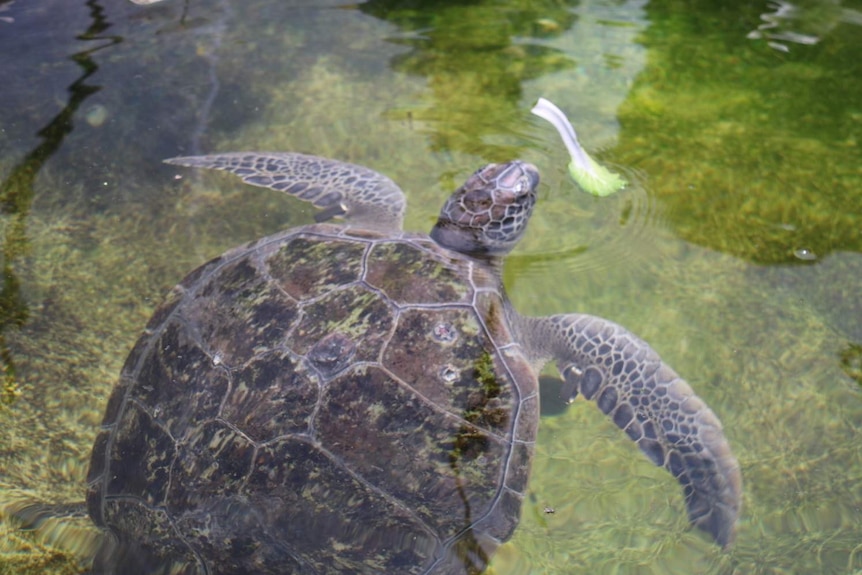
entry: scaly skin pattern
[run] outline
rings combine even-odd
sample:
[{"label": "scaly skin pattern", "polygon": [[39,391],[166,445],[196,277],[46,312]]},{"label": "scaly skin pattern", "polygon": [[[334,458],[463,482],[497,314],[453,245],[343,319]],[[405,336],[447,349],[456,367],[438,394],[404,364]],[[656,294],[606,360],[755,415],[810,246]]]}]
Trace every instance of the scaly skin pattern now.
[{"label": "scaly skin pattern", "polygon": [[274,189],[302,199],[323,210],[323,219],[340,216],[362,223],[368,228],[386,230],[400,230],[406,206],[404,195],[400,188],[389,178],[365,167],[305,154],[273,152],[269,153],[254,152],[250,153],[231,153],[202,156],[180,157],[164,160],[168,164],[215,169],[233,173],[249,184]]},{"label": "scaly skin pattern", "polygon": [[528,353],[540,364],[551,359],[555,362],[565,382],[562,393],[569,402],[579,393],[589,400],[595,401],[600,409],[635,442],[650,460],[668,470],[682,485],[690,521],[711,535],[721,545],[727,547],[734,541],[735,525],[740,509],[742,489],[740,468],[724,436],[720,421],[704,402],[696,396],[690,386],[646,343],[622,327],[604,319],[582,314],[567,314],[541,318],[512,318],[526,341],[544,343],[530,346]]}]

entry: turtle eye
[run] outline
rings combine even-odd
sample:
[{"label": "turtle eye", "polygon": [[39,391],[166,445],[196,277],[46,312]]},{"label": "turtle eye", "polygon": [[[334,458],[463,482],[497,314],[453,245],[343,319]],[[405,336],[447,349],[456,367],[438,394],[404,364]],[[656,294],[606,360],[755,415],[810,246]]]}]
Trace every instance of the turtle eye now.
[{"label": "turtle eye", "polygon": [[520,177],[516,183],[513,188],[514,193],[519,196],[527,192],[530,188],[530,183],[527,177]]}]

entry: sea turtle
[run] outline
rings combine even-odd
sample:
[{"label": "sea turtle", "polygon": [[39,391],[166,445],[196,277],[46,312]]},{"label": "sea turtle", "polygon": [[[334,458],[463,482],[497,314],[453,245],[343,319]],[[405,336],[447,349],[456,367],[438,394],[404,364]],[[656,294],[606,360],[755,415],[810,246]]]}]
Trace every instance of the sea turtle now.
[{"label": "sea turtle", "polygon": [[320,207],[316,224],[286,230],[229,251],[187,275],[157,310],[127,360],[94,445],[88,479],[87,513],[108,534],[94,561],[95,574],[302,574],[363,573],[458,575],[482,572],[495,549],[515,531],[527,483],[539,417],[538,372],[547,361],[556,362],[566,401],[580,394],[596,403],[655,464],[665,467],[682,485],[690,520],[724,547],[732,542],[742,494],[740,472],[715,415],[647,344],[614,323],[588,315],[567,314],[536,318],[519,315],[508,303],[501,281],[502,259],[521,238],[537,200],[538,170],[521,160],[478,169],[445,203],[430,235],[402,232],[405,196],[392,180],[368,168],[304,154],[249,152],[168,159],[169,164],[229,171],[251,184],[285,192]]}]

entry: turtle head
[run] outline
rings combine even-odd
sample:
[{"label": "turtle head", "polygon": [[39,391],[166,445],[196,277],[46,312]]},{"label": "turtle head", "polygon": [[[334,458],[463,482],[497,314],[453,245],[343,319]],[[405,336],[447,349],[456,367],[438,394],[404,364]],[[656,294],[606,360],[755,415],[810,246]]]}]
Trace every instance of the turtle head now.
[{"label": "turtle head", "polygon": [[502,256],[509,252],[521,238],[535,205],[539,175],[537,168],[531,164],[516,160],[503,164],[489,164],[477,171],[447,200],[431,233],[431,237],[440,245],[472,256]]}]

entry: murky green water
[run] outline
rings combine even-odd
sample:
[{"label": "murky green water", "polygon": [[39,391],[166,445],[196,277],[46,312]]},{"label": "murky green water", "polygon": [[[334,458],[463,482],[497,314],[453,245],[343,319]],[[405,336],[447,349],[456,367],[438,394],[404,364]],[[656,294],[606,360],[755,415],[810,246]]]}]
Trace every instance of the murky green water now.
[{"label": "murky green water", "polygon": [[[428,230],[447,192],[483,163],[521,156],[543,170],[542,197],[530,231],[505,270],[506,284],[518,309],[530,315],[581,310],[617,320],[650,342],[718,413],[744,470],[745,503],[736,546],[724,553],[686,525],[681,494],[672,478],[650,464],[594,406],[583,401],[543,417],[530,495],[519,531],[493,562],[497,575],[569,573],[862,573],[862,7],[858,2],[601,2],[551,1],[419,2],[170,1],[144,8],[117,0],[0,0],[0,236],[4,276],[0,297],[0,345],[10,405],[0,408],[0,500],[29,496],[58,501],[82,499],[90,445],[121,363],[160,297],[190,269],[228,247],[311,219],[310,210],[273,192],[239,186],[230,179],[191,174],[159,163],[177,154],[252,149],[305,151],[368,165],[398,180],[409,196],[408,229]],[[551,127],[528,113],[539,95],[553,100],[569,114],[587,148],[634,182],[620,194],[598,200],[577,190],[566,174],[567,155]],[[47,528],[47,540],[0,524],[0,573],[80,573],[69,547],[85,548],[86,538]]]}]

